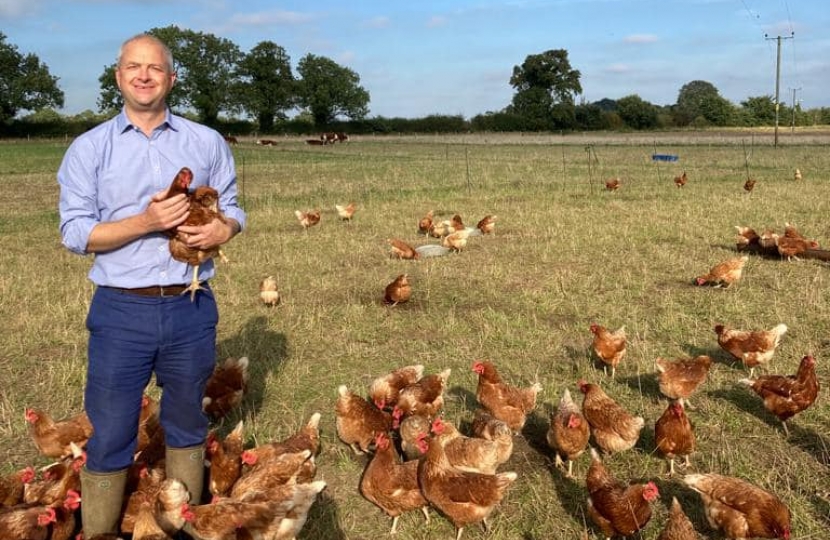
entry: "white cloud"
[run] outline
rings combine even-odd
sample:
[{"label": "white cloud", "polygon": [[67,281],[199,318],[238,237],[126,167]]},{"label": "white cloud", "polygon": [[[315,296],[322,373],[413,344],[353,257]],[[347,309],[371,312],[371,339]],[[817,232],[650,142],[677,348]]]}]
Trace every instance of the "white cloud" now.
[{"label": "white cloud", "polygon": [[427,22],[426,24],[428,28],[434,28],[446,25],[448,21],[447,17],[441,16],[432,16]]},{"label": "white cloud", "polygon": [[0,19],[6,20],[21,17],[32,14],[37,10],[39,2],[34,2],[31,0],[0,0]]},{"label": "white cloud", "polygon": [[228,25],[235,27],[249,27],[279,25],[295,25],[308,23],[313,21],[317,18],[311,14],[292,11],[276,10],[251,13],[238,13],[231,16],[228,20]]},{"label": "white cloud", "polygon": [[390,23],[389,17],[385,16],[377,16],[365,22],[363,26],[367,28],[374,28],[378,29],[385,28],[389,27]]},{"label": "white cloud", "polygon": [[604,71],[611,73],[626,73],[631,72],[631,68],[629,65],[621,63],[616,63],[608,66]]},{"label": "white cloud", "polygon": [[623,40],[626,43],[633,44],[637,44],[654,43],[658,41],[658,37],[652,34],[633,34],[625,37]]}]

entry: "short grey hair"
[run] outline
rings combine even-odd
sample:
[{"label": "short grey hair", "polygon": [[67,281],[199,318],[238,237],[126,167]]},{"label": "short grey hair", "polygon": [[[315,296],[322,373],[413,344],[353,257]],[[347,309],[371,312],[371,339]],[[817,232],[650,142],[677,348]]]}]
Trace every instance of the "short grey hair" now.
[{"label": "short grey hair", "polygon": [[155,36],[145,33],[141,33],[131,37],[123,42],[119,49],[116,66],[120,66],[125,47],[136,41],[147,40],[155,43],[162,49],[168,69],[171,73],[175,71],[173,55],[168,46],[161,40]]}]

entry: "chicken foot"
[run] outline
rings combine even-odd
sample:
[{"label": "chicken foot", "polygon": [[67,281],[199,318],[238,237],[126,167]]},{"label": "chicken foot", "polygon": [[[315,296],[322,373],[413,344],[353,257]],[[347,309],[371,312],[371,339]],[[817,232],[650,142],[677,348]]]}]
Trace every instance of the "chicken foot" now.
[{"label": "chicken foot", "polygon": [[206,290],[201,285],[198,279],[199,264],[193,266],[193,270],[192,279],[190,285],[180,294],[184,294],[190,291],[191,302],[195,301],[195,295],[198,290]]}]

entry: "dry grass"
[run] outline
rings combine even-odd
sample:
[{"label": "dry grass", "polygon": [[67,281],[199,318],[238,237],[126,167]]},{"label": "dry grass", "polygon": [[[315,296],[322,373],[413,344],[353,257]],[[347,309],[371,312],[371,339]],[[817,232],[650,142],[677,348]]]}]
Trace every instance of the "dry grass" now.
[{"label": "dry grass", "polygon": [[[493,517],[492,539],[579,538],[586,526],[584,478],[588,457],[576,462],[577,481],[566,480],[554,467],[544,441],[549,412],[580,376],[599,383],[626,407],[646,417],[647,427],[635,449],[606,460],[612,471],[622,479],[656,479],[662,496],[642,539],[656,539],[676,494],[699,531],[709,534],[698,498],[677,479],[664,478],[664,462],[654,454],[653,423],[666,407],[654,381],[654,357],[709,354],[716,359],[710,379],[694,401],[699,410],[690,414],[699,440],[693,469],[740,476],[776,492],[794,512],[794,540],[825,538],[830,521],[830,409],[824,392],[814,407],[793,419],[789,441],[755,396],[735,385],[747,372],[719,351],[712,328],[719,321],[739,327],[768,327],[784,321],[789,327],[769,371],[793,374],[803,354],[815,354],[822,385],[827,389],[830,324],[826,263],[809,260],[786,262],[751,258],[742,281],[728,290],[692,288],[691,279],[734,253],[734,224],[781,228],[786,220],[824,244],[830,243],[826,221],[830,187],[828,133],[783,137],[780,149],[770,147],[771,133],[723,133],[602,136],[491,136],[354,138],[347,144],[316,148],[288,138],[275,147],[258,147],[246,141],[234,148],[250,228],[226,248],[230,263],[220,266],[214,285],[220,304],[219,355],[251,357],[254,384],[238,417],[245,418],[250,443],[281,438],[299,428],[315,410],[322,412],[323,448],[319,476],[330,484],[303,532],[302,538],[373,538],[387,535],[391,523],[356,491],[365,458],[357,457],[335,437],[333,407],[338,384],[361,390],[376,376],[402,364],[423,363],[429,373],[452,367],[446,417],[461,424],[472,416],[476,378],[469,368],[476,358],[490,358],[513,384],[529,384],[538,378],[545,388],[538,407],[504,469],[518,471],[519,480]],[[86,278],[89,262],[62,249],[57,229],[55,173],[66,143],[0,143],[0,227],[5,252],[0,262],[0,306],[3,352],[0,356],[0,454],[5,472],[40,459],[26,434],[23,407],[38,404],[60,416],[81,408],[86,346],[85,317],[92,288]],[[471,224],[490,212],[499,216],[495,237],[472,238],[462,254],[415,262],[388,259],[385,239],[394,235],[418,245],[430,241],[415,234],[417,219],[431,208],[442,217],[458,213]],[[614,380],[606,379],[590,357],[588,325],[593,321],[627,328],[631,347]],[[401,539],[453,538],[453,526],[438,516],[427,526],[417,512],[400,520]],[[394,309],[381,305],[383,286],[404,271],[413,278],[413,300]],[[271,310],[258,303],[258,283],[266,274],[276,276],[284,301]],[[294,209],[321,208],[322,222],[305,234],[293,215]],[[338,221],[334,206],[354,200],[359,206],[352,223]],[[655,164],[649,157],[654,152],[679,154],[680,162]],[[759,182],[751,196],[742,190],[749,153],[749,172]],[[623,187],[612,194],[601,188],[608,177],[621,176]],[[685,168],[690,179],[686,187],[678,190],[671,179]],[[471,527],[463,538],[485,538],[479,527]],[[791,180],[796,166],[805,174],[802,183]],[[589,524],[591,539],[600,536]]]}]

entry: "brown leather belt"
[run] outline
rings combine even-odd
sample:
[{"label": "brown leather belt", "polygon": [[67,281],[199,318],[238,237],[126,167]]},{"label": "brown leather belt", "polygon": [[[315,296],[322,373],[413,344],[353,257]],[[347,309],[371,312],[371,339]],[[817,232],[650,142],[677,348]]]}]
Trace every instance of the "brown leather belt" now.
[{"label": "brown leather belt", "polygon": [[163,286],[157,285],[135,288],[105,287],[121,293],[152,297],[165,297],[181,295],[187,288],[189,284],[176,284]]}]

